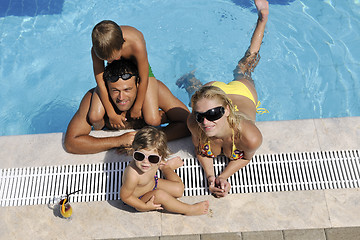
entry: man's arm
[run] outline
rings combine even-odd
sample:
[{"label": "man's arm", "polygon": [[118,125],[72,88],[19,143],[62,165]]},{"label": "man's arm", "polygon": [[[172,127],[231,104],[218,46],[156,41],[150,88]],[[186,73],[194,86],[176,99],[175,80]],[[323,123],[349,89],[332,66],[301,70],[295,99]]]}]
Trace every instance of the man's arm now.
[{"label": "man's arm", "polygon": [[73,117],[68,126],[65,137],[64,145],[67,151],[68,152],[78,154],[87,154],[96,153],[108,150],[116,147],[128,145],[132,143],[135,133],[136,132],[129,132],[124,134],[120,136],[112,137],[97,138],[89,135],[92,129],[88,121],[87,117],[90,106],[92,91],[88,91],[82,100],[80,106],[78,110]]},{"label": "man's arm", "polygon": [[159,89],[158,91],[159,103],[159,107],[165,112],[167,119],[169,123],[163,130],[167,136],[167,140],[169,141],[185,137],[190,135],[190,132],[187,127],[186,121],[189,114],[189,111],[185,104],[183,103],[171,93],[171,91],[160,81],[158,81],[158,85]]}]

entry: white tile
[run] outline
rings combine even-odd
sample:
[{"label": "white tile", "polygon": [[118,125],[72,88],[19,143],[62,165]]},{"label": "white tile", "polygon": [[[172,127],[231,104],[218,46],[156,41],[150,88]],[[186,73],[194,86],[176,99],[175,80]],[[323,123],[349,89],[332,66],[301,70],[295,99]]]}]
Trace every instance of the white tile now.
[{"label": "white tile", "polygon": [[360,189],[354,188],[356,189],[342,189],[326,190],[325,195],[328,207],[332,227],[347,227],[360,226],[360,217],[359,219],[360,213]]},{"label": "white tile", "polygon": [[[176,235],[197,234],[206,233],[227,232],[228,227],[226,223],[216,216],[218,215],[218,211],[223,211],[222,205],[220,201],[212,196],[196,196],[192,197],[183,197],[179,199],[185,203],[192,204],[205,200],[209,200],[209,213],[205,215],[197,216],[186,216],[178,214],[168,213],[162,213],[162,235]],[[225,198],[222,202],[226,202],[230,200]]]},{"label": "white tile", "polygon": [[360,149],[360,117],[351,117],[347,118],[340,118],[322,119],[318,119],[314,120],[319,140],[321,150],[347,150]]},{"label": "white tile", "polygon": [[[121,204],[115,204],[111,205],[107,202],[93,202],[91,203],[71,203],[73,210],[73,214],[71,219],[64,219],[54,215],[53,210],[44,205],[13,207],[0,208],[0,224],[6,231],[0,234],[0,239],[110,239],[122,237],[135,237],[158,236],[161,234],[161,213],[155,212],[139,213],[141,212],[126,211],[131,207],[125,207]],[[124,209],[116,208],[119,207]]]},{"label": "white tile", "polygon": [[323,191],[297,191],[295,192],[282,192],[264,193],[242,194],[231,196],[233,198],[230,205],[227,207],[228,211],[227,217],[231,224],[231,231],[264,231],[275,230],[298,229],[321,228],[330,227],[330,223]]},{"label": "white tile", "polygon": [[[217,199],[209,196],[211,213],[205,216],[193,217],[189,217],[177,215],[163,214],[162,221],[162,235],[185,234],[214,233],[219,232],[238,232],[296,229],[322,228],[331,226],[326,205],[324,193],[321,191],[299,191],[297,192],[256,193],[248,194],[233,194],[221,199]],[[202,198],[197,197],[191,197],[185,202],[194,202]]]},{"label": "white tile", "polygon": [[269,154],[285,152],[293,152],[316,151],[319,149],[319,145],[317,137],[316,130],[313,120],[309,119],[309,120],[280,121],[274,122],[258,122],[257,124],[263,136],[263,141],[262,146],[258,149],[257,154]]}]

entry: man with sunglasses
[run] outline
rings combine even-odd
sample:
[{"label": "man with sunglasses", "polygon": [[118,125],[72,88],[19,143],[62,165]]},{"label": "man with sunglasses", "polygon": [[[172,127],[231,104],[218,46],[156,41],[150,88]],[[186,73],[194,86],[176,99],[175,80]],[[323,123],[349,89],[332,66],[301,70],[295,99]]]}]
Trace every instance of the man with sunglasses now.
[{"label": "man with sunglasses", "polygon": [[[119,136],[107,137],[98,138],[90,135],[92,129],[92,125],[87,116],[91,106],[91,99],[95,89],[92,89],[86,93],[81,102],[78,110],[73,117],[68,126],[65,137],[64,146],[69,153],[84,154],[96,153],[118,147],[125,147],[131,145],[136,131],[127,132]],[[133,106],[137,96],[139,80],[138,71],[136,66],[131,60],[121,59],[111,63],[106,67],[103,77],[106,84],[111,102],[114,109],[117,114],[125,116],[126,120],[125,125],[123,129],[138,129],[146,125],[143,119],[132,119],[130,116],[130,111]],[[189,115],[189,110],[180,100],[176,98],[162,82],[158,80],[158,102],[159,108],[162,114],[162,123],[169,123],[167,126],[162,128],[166,135],[169,141],[190,135],[186,125],[187,116]],[[106,112],[101,126],[111,129]],[[152,99],[147,99],[145,95],[145,101],[152,101]]]}]

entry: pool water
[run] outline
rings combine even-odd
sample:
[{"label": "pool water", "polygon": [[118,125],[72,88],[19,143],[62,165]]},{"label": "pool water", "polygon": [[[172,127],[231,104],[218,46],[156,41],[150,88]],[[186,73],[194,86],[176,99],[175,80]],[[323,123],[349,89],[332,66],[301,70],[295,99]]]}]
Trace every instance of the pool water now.
[{"label": "pool water", "polygon": [[[187,104],[190,98],[184,90],[176,86],[176,79],[195,69],[195,76],[204,83],[214,80],[226,82],[232,80],[232,72],[236,64],[247,49],[257,18],[256,10],[251,0],[182,0],[125,0],[118,3],[108,0],[101,1],[81,0],[66,1],[62,0],[17,1],[1,0],[0,14],[0,135],[13,135],[58,132],[64,132],[86,91],[96,85],[93,75],[90,52],[91,44],[91,32],[94,25],[103,19],[111,19],[122,25],[131,25],[142,31],[146,39],[149,61],[156,77],[165,83],[180,100]],[[261,60],[253,75],[260,100],[270,113],[257,116],[257,121],[266,121],[355,116],[360,116],[360,88],[359,84],[360,68],[360,0],[326,0],[322,1],[278,0],[270,0],[270,15],[261,51]]]}]

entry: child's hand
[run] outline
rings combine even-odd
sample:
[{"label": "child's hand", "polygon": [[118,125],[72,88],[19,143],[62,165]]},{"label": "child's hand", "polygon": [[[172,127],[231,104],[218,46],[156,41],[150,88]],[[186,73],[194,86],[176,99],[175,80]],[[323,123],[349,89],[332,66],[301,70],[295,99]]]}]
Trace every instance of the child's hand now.
[{"label": "child's hand", "polygon": [[132,117],[130,118],[137,119],[141,118],[142,114],[141,108],[136,108],[134,105],[133,107],[130,111],[130,116]]},{"label": "child's hand", "polygon": [[168,163],[166,161],[162,159],[159,164],[159,169],[162,170],[162,168]]},{"label": "child's hand", "polygon": [[115,129],[118,129],[125,128],[125,126],[124,122],[127,120],[125,116],[126,112],[122,112],[121,115],[115,114],[116,115],[109,116],[109,122],[111,127]]},{"label": "child's hand", "polygon": [[177,169],[184,165],[184,161],[178,156],[174,157],[170,159],[168,159],[162,167],[159,167],[159,168],[161,171],[164,166],[170,167],[173,170]]},{"label": "child's hand", "polygon": [[155,204],[154,202],[155,196],[152,196],[148,202],[146,202],[146,206],[150,209],[148,210],[162,210],[163,208],[162,209],[161,204]]}]

